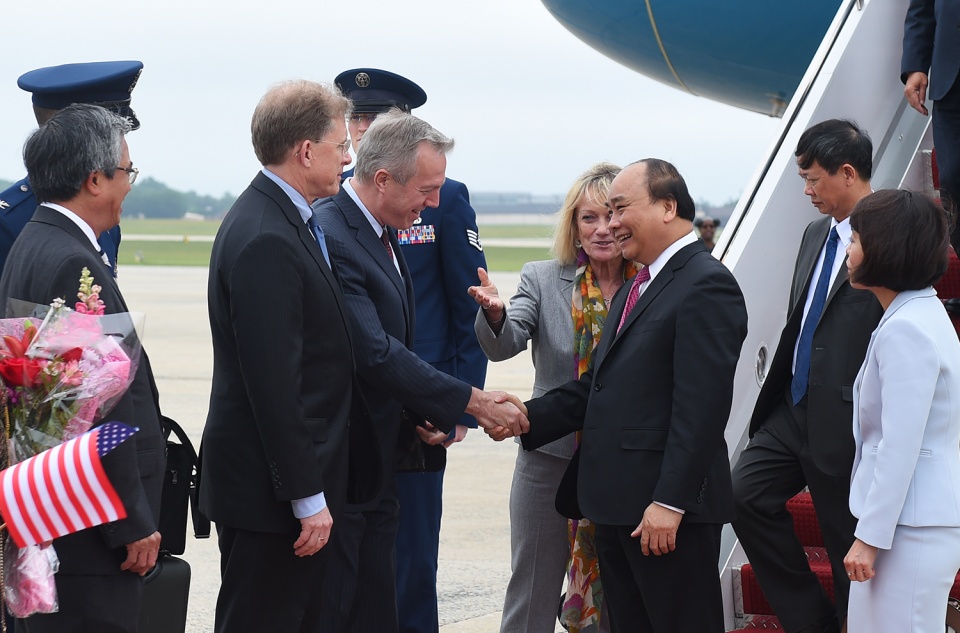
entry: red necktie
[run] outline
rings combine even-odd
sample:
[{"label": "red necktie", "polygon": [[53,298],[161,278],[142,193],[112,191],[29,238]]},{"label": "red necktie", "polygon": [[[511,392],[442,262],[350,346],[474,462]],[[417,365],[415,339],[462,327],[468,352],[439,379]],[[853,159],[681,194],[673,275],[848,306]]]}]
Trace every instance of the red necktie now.
[{"label": "red necktie", "polygon": [[393,262],[393,253],[389,237],[389,233],[387,227],[383,227],[383,230],[381,234],[381,240],[386,250],[389,259]]},{"label": "red necktie", "polygon": [[649,267],[646,266],[639,270],[635,277],[632,285],[629,291],[626,303],[617,331],[618,333],[623,326],[626,319],[635,306],[638,300],[640,292],[640,286],[650,279],[650,274]]}]

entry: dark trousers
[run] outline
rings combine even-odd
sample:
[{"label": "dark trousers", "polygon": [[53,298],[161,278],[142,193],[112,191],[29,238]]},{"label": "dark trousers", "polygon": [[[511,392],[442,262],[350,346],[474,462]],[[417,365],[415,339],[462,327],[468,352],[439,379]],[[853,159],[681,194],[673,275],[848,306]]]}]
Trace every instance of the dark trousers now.
[{"label": "dark trousers", "polygon": [[253,532],[217,525],[221,557],[221,586],[216,606],[214,632],[219,633],[243,633],[251,631],[278,631],[306,633],[316,633],[321,630],[321,599],[329,544],[313,556],[299,557],[295,555],[293,545],[299,534],[277,534]]},{"label": "dark trousers", "polygon": [[400,633],[439,633],[437,587],[438,556],[442,509],[443,470],[435,472],[408,472],[396,474],[397,490],[400,507],[399,523],[396,542],[396,590]]},{"label": "dark trousers", "polygon": [[131,572],[106,576],[56,575],[56,583],[60,611],[53,614],[37,614],[25,619],[16,620],[16,631],[23,633],[133,633],[137,631],[144,584],[141,577]]},{"label": "dark trousers", "polygon": [[[849,475],[834,476],[824,473],[815,465],[806,437],[806,408],[803,402],[796,408],[785,398],[758,430],[742,454],[732,473],[736,518],[733,525],[765,595],[787,632],[830,630],[845,618],[849,591],[849,582],[842,561],[853,542],[856,522],[849,509]],[[832,564],[836,605],[832,604],[809,566],[785,503],[805,487],[809,487],[826,548]],[[837,424],[851,424],[850,420],[837,420]]]},{"label": "dark trousers", "polygon": [[595,541],[602,577],[604,594],[603,619],[609,620],[611,633],[720,633],[724,631],[722,601],[718,567],[722,525],[681,522],[677,534],[676,549],[668,554],[643,556],[638,539],[629,536],[636,526],[596,525]]},{"label": "dark trousers", "polygon": [[396,593],[396,568],[395,547],[399,514],[399,505],[393,489],[371,509],[360,512],[345,512],[334,526],[331,538],[331,550],[326,585],[323,597],[324,607],[323,626],[318,633],[398,633],[398,623]]},{"label": "dark trousers", "polygon": [[[952,87],[944,97],[933,104],[932,119],[934,144],[940,180],[941,197],[952,201],[955,213],[960,205],[960,78],[957,78]],[[951,240],[956,251],[960,254],[960,222],[956,223]]]}]

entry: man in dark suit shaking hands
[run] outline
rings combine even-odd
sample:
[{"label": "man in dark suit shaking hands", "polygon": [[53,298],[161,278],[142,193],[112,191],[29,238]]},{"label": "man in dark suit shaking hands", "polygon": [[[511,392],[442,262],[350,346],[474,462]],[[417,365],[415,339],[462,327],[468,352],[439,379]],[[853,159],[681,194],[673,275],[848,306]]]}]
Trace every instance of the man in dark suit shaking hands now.
[{"label": "man in dark suit shaking hands", "polygon": [[[122,204],[137,175],[124,136],[131,124],[100,106],[76,105],[63,109],[30,136],[24,148],[24,160],[36,197],[41,203],[12,246],[0,282],[0,305],[13,298],[45,305],[59,297],[70,303],[77,295],[82,268],[87,268],[101,287],[100,297],[108,314],[129,311],[98,244],[97,236],[119,224]],[[161,538],[157,532],[165,459],[157,391],[147,355],[142,351],[132,385],[103,419],[140,427],[133,440],[125,442],[105,459],[116,460],[120,467],[116,472],[108,470],[128,513],[125,519],[56,539],[54,543],[61,562],[56,579],[60,612],[17,621],[16,630],[36,633],[84,631],[136,632],[143,590],[142,576],[155,565]]]},{"label": "man in dark suit shaking hands", "polygon": [[577,430],[583,430],[577,488],[582,515],[596,523],[596,545],[603,576],[606,610],[614,633],[723,632],[723,613],[717,564],[722,525],[733,517],[729,467],[724,433],[732,401],[734,372],[748,327],[743,295],[731,272],[709,253],[693,231],[695,207],[684,181],[674,166],[659,159],[646,159],[627,166],[611,183],[608,203],[614,212],[610,227],[622,247],[623,257],[645,264],[633,284],[625,285],[615,298],[590,369],[582,377],[525,404],[531,430],[521,437],[525,449],[536,448]]},{"label": "man in dark suit shaking hands", "polygon": [[214,352],[214,367],[210,407],[202,442],[201,508],[218,525],[222,582],[216,609],[215,632],[278,631],[307,633],[318,630],[324,567],[331,537],[338,529],[348,490],[349,436],[364,418],[351,415],[354,379],[353,344],[347,324],[346,306],[330,264],[324,236],[314,220],[309,203],[338,191],[342,168],[349,160],[345,119],[350,103],[333,88],[303,80],[278,85],[266,93],[256,108],[252,122],[253,147],[263,167],[224,218],[214,244],[209,271],[208,300]]},{"label": "man in dark suit shaking hands", "polygon": [[[378,115],[359,144],[355,175],[344,182],[340,194],[319,203],[315,212],[328,237],[330,253],[341,282],[349,313],[362,391],[370,407],[376,431],[371,440],[379,443],[384,473],[392,473],[395,458],[408,457],[398,443],[403,406],[409,407],[408,420],[415,415],[426,421],[415,429],[421,439],[435,444],[445,441],[465,412],[475,417],[481,426],[510,426],[518,433],[527,422],[513,404],[496,404],[494,397],[429,365],[413,352],[415,332],[414,291],[411,276],[394,231],[411,227],[425,207],[437,207],[445,177],[446,155],[454,141],[416,117],[397,110]],[[332,603],[325,616],[326,631],[365,633],[396,633],[398,626],[394,548],[398,523],[399,506],[394,477],[388,474],[375,502],[348,508],[347,528],[335,534],[328,582],[337,585],[323,596]]]},{"label": "man in dark suit shaking hands", "polygon": [[[849,580],[842,561],[853,542],[856,522],[849,509],[850,478],[854,456],[852,389],[871,335],[884,311],[871,292],[850,287],[844,253],[852,235],[848,217],[859,200],[871,193],[872,144],[868,135],[851,121],[832,119],[814,125],[802,134],[795,154],[804,192],[824,217],[809,224],[803,235],[795,266],[786,323],[749,424],[751,441],[742,453],[733,473],[737,520],[732,524],[754,569],[762,589],[788,633],[838,633],[846,614]],[[833,568],[835,603],[831,603],[808,564],[785,503],[806,486],[810,491]]]}]

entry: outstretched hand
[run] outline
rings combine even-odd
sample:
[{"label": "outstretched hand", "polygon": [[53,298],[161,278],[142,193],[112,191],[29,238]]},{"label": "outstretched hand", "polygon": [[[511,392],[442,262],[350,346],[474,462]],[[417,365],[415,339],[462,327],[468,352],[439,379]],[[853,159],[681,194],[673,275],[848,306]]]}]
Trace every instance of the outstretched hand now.
[{"label": "outstretched hand", "polygon": [[478,267],[477,271],[480,282],[480,286],[472,286],[468,288],[467,292],[485,312],[487,320],[492,323],[499,321],[502,315],[504,308],[504,304],[499,295],[497,287],[490,279],[486,270]]}]

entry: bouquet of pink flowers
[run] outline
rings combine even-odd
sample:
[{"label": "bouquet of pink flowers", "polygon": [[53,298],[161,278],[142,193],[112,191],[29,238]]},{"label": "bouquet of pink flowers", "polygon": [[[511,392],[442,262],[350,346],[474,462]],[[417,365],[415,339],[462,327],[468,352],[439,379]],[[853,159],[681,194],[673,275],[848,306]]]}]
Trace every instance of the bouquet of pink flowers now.
[{"label": "bouquet of pink flowers", "polygon": [[[7,442],[0,447],[3,468],[17,463],[84,433],[110,410],[132,382],[140,354],[139,341],[133,319],[126,313],[105,315],[103,302],[99,298],[100,287],[94,284],[88,269],[83,268],[75,310],[65,307],[63,300],[54,300],[50,307],[13,302],[7,311],[29,316],[0,319],[0,401],[3,406]],[[55,571],[55,552],[25,552],[40,545],[19,550],[7,548],[4,595],[11,611],[18,617],[56,611],[56,594],[52,576]]]}]

